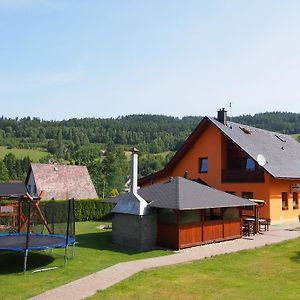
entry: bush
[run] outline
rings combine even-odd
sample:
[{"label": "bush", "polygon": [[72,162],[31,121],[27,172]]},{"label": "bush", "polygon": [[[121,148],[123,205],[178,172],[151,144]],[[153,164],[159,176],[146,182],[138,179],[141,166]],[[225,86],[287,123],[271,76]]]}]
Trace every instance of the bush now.
[{"label": "bush", "polygon": [[[97,221],[109,219],[111,216],[111,211],[113,207],[113,204],[106,203],[100,199],[86,199],[82,200],[75,200],[75,222],[84,221]],[[66,200],[44,200],[40,202],[40,206],[43,211],[51,209],[51,203],[55,203],[56,210],[60,211],[62,215],[66,210]]]}]

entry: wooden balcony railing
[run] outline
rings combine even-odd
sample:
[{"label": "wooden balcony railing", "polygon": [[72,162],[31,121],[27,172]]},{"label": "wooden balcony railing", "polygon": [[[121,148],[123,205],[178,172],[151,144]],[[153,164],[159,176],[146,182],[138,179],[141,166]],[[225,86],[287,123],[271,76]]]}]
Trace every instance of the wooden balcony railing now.
[{"label": "wooden balcony railing", "polygon": [[228,182],[232,183],[235,182],[241,183],[242,182],[252,182],[257,183],[264,182],[264,171],[262,170],[247,171],[245,170],[222,170],[222,182]]}]

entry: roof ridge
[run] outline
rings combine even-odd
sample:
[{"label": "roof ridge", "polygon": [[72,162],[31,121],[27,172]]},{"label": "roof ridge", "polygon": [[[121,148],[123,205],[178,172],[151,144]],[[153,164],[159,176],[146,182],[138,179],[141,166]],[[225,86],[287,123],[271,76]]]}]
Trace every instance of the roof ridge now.
[{"label": "roof ridge", "polygon": [[[275,134],[280,134],[278,135],[286,136],[290,137],[290,135],[276,131],[274,131],[258,127],[256,127],[252,125],[245,124],[236,122],[229,120],[226,121],[229,123],[231,123],[239,126],[243,126],[247,127],[252,128],[263,131]],[[208,117],[209,119],[213,119],[213,120],[218,122],[217,118],[213,117]],[[225,126],[227,125],[222,124]]]}]

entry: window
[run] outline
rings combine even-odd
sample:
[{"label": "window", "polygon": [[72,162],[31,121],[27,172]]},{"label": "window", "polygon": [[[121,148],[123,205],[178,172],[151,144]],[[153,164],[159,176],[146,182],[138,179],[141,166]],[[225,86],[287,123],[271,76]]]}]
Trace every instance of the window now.
[{"label": "window", "polygon": [[275,134],[275,135],[280,141],[285,142],[286,142],[285,138],[282,136]]},{"label": "window", "polygon": [[221,208],[213,208],[209,209],[206,209],[205,212],[205,220],[217,220],[222,219],[222,212]]},{"label": "window", "polygon": [[242,198],[249,199],[253,199],[254,197],[253,192],[242,192]]},{"label": "window", "polygon": [[282,210],[288,210],[288,196],[287,192],[282,192]]},{"label": "window", "polygon": [[177,222],[176,216],[175,212],[171,209],[162,209],[160,210],[159,211],[158,217],[158,221],[159,223],[168,224],[176,224]]},{"label": "window", "polygon": [[240,217],[240,213],[239,208],[235,207],[230,207],[232,208],[226,208],[225,207],[223,216],[224,220],[228,220],[239,219]]},{"label": "window", "polygon": [[240,126],[239,128],[246,134],[251,134],[251,132],[250,128],[242,127]]},{"label": "window", "polygon": [[298,201],[298,192],[293,192],[293,209],[298,209],[299,208]]},{"label": "window", "polygon": [[207,173],[208,171],[208,158],[206,157],[202,157],[204,158],[199,158],[199,173]]},{"label": "window", "polygon": [[199,210],[188,210],[186,211],[182,211],[181,213],[180,220],[180,224],[184,224],[199,223],[201,221],[201,217],[200,212]]},{"label": "window", "polygon": [[247,158],[246,161],[246,170],[249,171],[254,171],[255,169],[255,161],[251,158]]}]

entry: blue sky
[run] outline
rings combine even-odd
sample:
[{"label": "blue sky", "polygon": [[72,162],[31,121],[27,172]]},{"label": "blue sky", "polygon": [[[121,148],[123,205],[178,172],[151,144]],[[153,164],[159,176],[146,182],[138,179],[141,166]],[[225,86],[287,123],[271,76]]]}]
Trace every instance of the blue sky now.
[{"label": "blue sky", "polygon": [[279,1],[273,0],[255,1],[237,0],[202,1],[110,0],[0,0],[0,92],[1,114],[10,117],[35,116],[45,119],[62,119],[76,117],[110,117],[138,113],[147,113],[179,116],[192,115],[215,115],[218,108],[227,106],[232,101],[232,114],[236,115],[276,110],[300,112],[300,17],[300,1]]}]

